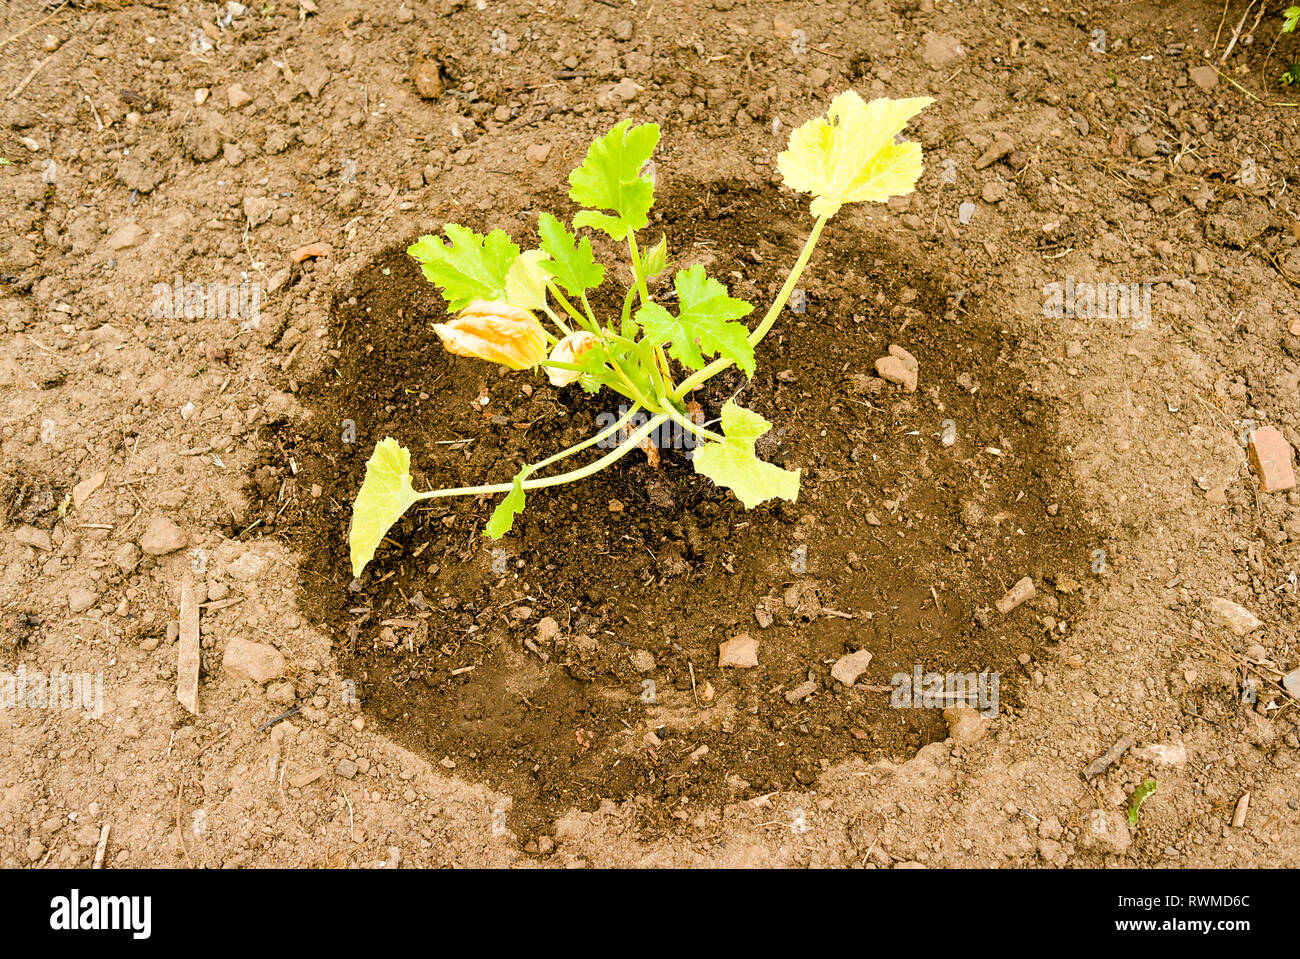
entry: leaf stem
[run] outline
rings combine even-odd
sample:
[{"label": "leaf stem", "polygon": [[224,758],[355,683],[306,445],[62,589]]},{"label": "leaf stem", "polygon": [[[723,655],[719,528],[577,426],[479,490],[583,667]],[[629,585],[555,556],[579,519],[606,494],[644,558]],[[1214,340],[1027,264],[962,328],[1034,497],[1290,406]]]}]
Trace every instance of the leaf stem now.
[{"label": "leaf stem", "polygon": [[[588,465],[575,470],[545,478],[525,480],[521,485],[524,490],[540,489],[575,482],[600,471],[616,462],[635,448],[667,419],[667,414],[659,414],[651,419],[614,450]],[[513,489],[513,482],[430,491],[417,494],[417,500],[456,496],[507,493]],[[620,429],[636,410],[636,409],[612,426],[584,442],[566,450],[537,465],[534,470],[590,446]]]},{"label": "leaf stem", "polygon": [[[748,337],[750,344],[756,347],[770,330],[787,302],[809,261],[823,229],[829,217],[825,215],[818,218],[804,246],[785,283],[760,324]],[[673,399],[680,399],[692,390],[733,364],[731,359],[719,358],[683,381],[672,394]]]}]

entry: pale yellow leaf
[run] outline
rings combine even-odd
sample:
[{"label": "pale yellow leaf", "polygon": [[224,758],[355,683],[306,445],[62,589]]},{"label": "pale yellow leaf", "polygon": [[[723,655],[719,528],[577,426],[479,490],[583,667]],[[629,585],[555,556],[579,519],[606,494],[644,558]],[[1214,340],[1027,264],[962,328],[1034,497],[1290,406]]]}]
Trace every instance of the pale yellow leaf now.
[{"label": "pale yellow leaf", "polygon": [[851,89],[835,97],[826,115],[806,122],[792,133],[788,149],[778,156],[778,166],[786,184],[796,191],[813,194],[812,212],[816,216],[832,216],[845,203],[880,201],[910,193],[921,173],[921,146],[914,142],[896,143],[895,138],[913,116],[935,101],[928,97],[901,99],[878,98],[868,103]]},{"label": "pale yellow leaf", "polygon": [[378,444],[367,463],[365,479],[354,503],[349,540],[351,563],[354,577],[359,577],[390,528],[419,497],[412,487],[409,471],[410,452],[391,438],[386,438]]}]

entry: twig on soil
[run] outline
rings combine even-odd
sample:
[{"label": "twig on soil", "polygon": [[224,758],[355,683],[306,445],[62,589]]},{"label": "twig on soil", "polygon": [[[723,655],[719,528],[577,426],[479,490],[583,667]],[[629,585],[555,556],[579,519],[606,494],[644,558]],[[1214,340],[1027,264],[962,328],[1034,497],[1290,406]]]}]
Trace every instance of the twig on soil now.
[{"label": "twig on soil", "polygon": [[63,0],[63,2],[45,17],[30,24],[15,34],[6,39],[0,43],[0,49],[17,39],[21,37],[34,28],[50,20],[64,8],[71,0]]},{"label": "twig on soil", "polygon": [[[1224,64],[1234,48],[1240,35],[1246,19],[1252,9],[1254,8],[1256,0],[1252,0],[1243,12],[1242,16],[1235,29],[1223,53],[1218,61],[1220,65]],[[1261,16],[1264,10],[1261,8]]]},{"label": "twig on soil", "polygon": [[22,93],[40,70],[53,58],[53,54],[38,62],[32,69],[6,97],[7,100],[12,100]]},{"label": "twig on soil", "polygon": [[1137,736],[1133,733],[1128,733],[1092,762],[1084,771],[1084,779],[1091,780],[1102,774],[1120,758],[1136,741]]},{"label": "twig on soil", "polygon": [[100,837],[95,854],[91,869],[102,869],[104,861],[111,828],[111,824],[105,823],[102,828]]},{"label": "twig on soil", "polygon": [[281,722],[295,715],[301,711],[301,705],[295,705],[294,707],[256,727],[257,732],[264,732]]}]

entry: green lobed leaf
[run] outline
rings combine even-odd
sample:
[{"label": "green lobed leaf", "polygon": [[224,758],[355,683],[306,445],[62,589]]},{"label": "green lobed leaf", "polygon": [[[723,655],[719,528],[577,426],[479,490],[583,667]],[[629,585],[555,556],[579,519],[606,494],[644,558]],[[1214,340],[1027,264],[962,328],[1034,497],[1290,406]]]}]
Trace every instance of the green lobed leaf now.
[{"label": "green lobed leaf", "polygon": [[425,277],[440,288],[452,312],[458,312],[474,299],[492,300],[505,298],[507,277],[521,250],[503,230],[493,230],[485,237],[459,224],[447,224],[444,230],[451,243],[446,245],[440,236],[424,235],[406,251],[419,262]]},{"label": "green lobed leaf", "polygon": [[546,261],[548,254],[542,250],[530,250],[519,255],[511,266],[505,278],[505,299],[511,304],[526,310],[541,310],[546,304],[546,286],[547,278]]},{"label": "green lobed leaf", "polygon": [[531,471],[531,467],[525,467],[513,478],[512,488],[496,506],[485,528],[485,534],[491,539],[499,539],[512,529],[515,517],[525,508],[525,492],[521,484]]},{"label": "green lobed leaf", "polygon": [[[585,208],[574,217],[574,227],[585,226],[601,230],[617,241],[622,241],[631,232],[644,228],[648,222],[648,212],[653,204],[654,183],[640,172],[650,158],[659,139],[659,127],[651,122],[631,128],[631,119],[625,119],[614,126],[608,134],[592,143],[581,167],[572,171],[569,177],[571,198]],[[594,212],[599,210],[611,210],[614,215]]]},{"label": "green lobed leaf", "polygon": [[563,290],[573,297],[581,297],[587,290],[597,287],[603,282],[605,267],[595,262],[590,238],[585,237],[577,243],[575,235],[569,232],[558,219],[548,213],[543,213],[539,220],[540,249],[550,256],[550,261],[540,264]]},{"label": "green lobed leaf", "polygon": [[797,501],[801,470],[789,471],[758,459],[754,451],[755,441],[770,429],[771,424],[761,416],[729,400],[722,409],[721,418],[725,442],[706,442],[695,450],[693,460],[694,469],[720,486],[731,489],[746,508],[750,509],[767,500],[776,498]]},{"label": "green lobed leaf", "polygon": [[409,471],[410,452],[390,437],[379,442],[367,463],[365,478],[354,502],[349,541],[351,564],[354,577],[359,577],[391,527],[419,497],[412,487]]},{"label": "green lobed leaf", "polygon": [[700,370],[705,365],[704,354],[721,356],[732,361],[750,377],[756,368],[753,346],[748,342],[749,330],[745,325],[735,321],[753,311],[752,305],[740,299],[729,296],[725,285],[707,275],[703,266],[698,264],[675,274],[674,286],[678,294],[678,314],[676,318],[658,303],[647,303],[636,311],[636,320],[653,341],[670,343],[669,354],[689,369]]}]

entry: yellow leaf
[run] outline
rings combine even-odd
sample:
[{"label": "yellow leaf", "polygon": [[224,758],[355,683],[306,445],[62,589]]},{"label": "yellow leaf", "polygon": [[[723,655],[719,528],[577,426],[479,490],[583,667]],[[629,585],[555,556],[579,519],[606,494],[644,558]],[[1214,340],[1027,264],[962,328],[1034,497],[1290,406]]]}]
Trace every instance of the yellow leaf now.
[{"label": "yellow leaf", "polygon": [[852,89],[835,97],[825,117],[814,118],[792,132],[787,150],[778,156],[778,165],[786,184],[796,191],[811,193],[815,197],[811,208],[814,216],[832,216],[845,203],[880,201],[910,193],[922,170],[920,143],[911,142],[896,143],[894,139],[912,117],[935,101],[928,97],[901,99],[880,98],[867,103]]},{"label": "yellow leaf", "polygon": [[353,577],[359,577],[390,528],[419,497],[412,487],[409,471],[410,452],[391,438],[386,438],[378,444],[367,463],[365,479],[354,503],[349,540]]}]

